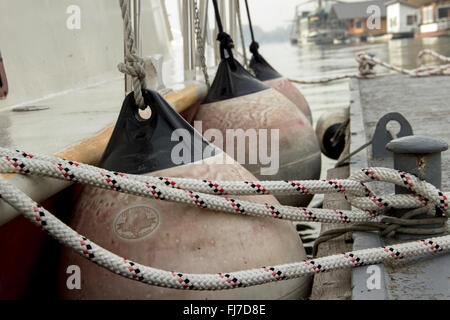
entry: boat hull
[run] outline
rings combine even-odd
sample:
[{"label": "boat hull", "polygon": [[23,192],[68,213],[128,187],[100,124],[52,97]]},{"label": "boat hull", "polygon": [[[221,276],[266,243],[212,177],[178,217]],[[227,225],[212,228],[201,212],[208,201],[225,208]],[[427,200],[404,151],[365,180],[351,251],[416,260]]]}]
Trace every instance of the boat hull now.
[{"label": "boat hull", "polygon": [[[107,249],[123,257],[155,268],[186,273],[210,273],[229,272],[296,261],[305,260],[305,251],[292,223],[268,218],[260,218],[216,212],[187,205],[139,197],[91,187],[85,187],[72,218],[71,226],[80,233]],[[92,263],[68,249],[63,249],[60,269],[60,297],[67,299],[278,299],[282,298],[297,299],[305,296],[310,278],[302,278],[268,284],[261,286],[218,291],[190,291],[163,288],[136,282],[116,275]],[[230,159],[231,164],[219,164],[215,163],[219,156],[207,159],[201,164],[191,164],[172,168],[157,172],[151,175],[224,180],[251,180],[255,178],[241,166]],[[78,265],[81,270],[81,290],[68,290],[65,284],[68,276],[65,271],[69,265]],[[246,196],[237,198],[262,202],[277,203],[273,196]]]}]

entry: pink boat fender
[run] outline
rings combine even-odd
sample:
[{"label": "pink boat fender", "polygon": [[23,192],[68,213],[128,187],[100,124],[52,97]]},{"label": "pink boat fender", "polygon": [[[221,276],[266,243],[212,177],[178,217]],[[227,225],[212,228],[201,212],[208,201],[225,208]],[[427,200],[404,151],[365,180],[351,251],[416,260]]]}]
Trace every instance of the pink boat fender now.
[{"label": "pink boat fender", "polygon": [[259,52],[259,44],[255,41],[255,37],[253,29],[251,16],[247,0],[245,0],[245,4],[248,20],[251,38],[250,52],[252,53],[252,57],[249,66],[257,79],[264,82],[264,83],[280,92],[296,105],[309,121],[312,125],[312,117],[310,108],[306,100],[299,90],[286,78],[284,77],[267,62]]},{"label": "pink boat fender", "polygon": [[[107,249],[123,257],[153,267],[185,273],[210,273],[229,272],[303,260],[306,256],[300,239],[291,222],[267,218],[260,218],[216,212],[194,206],[140,197],[87,186],[83,190],[70,220],[70,226],[86,237]],[[127,95],[113,133],[100,165],[106,169],[133,174],[218,180],[238,180],[255,181],[254,176],[216,147],[212,146],[177,113],[168,104],[158,93],[148,90],[142,90],[147,105],[151,106],[152,116],[145,120],[138,116],[133,94]],[[66,299],[298,299],[306,296],[310,278],[302,278],[276,282],[254,287],[217,291],[180,290],[151,286],[116,275],[92,263],[68,249],[63,249],[60,266],[59,297]],[[81,271],[81,289],[69,290],[66,285],[68,266],[78,266]],[[236,197],[264,203],[278,203],[272,195]],[[192,151],[187,153],[177,152],[182,149]]]},{"label": "pink boat fender", "polygon": [[312,124],[312,114],[308,103],[300,91],[285,77],[284,77],[270,65],[258,51],[259,47],[258,42],[253,42],[250,47],[250,51],[253,53],[249,66],[254,73],[256,78],[264,83],[280,92],[297,106],[301,112],[305,115],[309,122]]},{"label": "pink boat fender", "polygon": [[[287,180],[316,179],[320,177],[321,161],[320,148],[312,127],[309,121],[296,105],[279,92],[253,77],[238,61],[233,58],[232,49],[232,40],[227,34],[221,33],[218,38],[221,42],[221,52],[222,60],[208,94],[198,110],[195,119],[201,126],[202,133],[208,137],[217,146],[229,154],[260,180]],[[276,196],[283,205],[306,206],[312,198],[306,191],[294,196]],[[214,140],[209,133],[220,131],[220,140],[214,134]],[[239,144],[239,139],[248,139],[244,144]],[[268,162],[264,157],[270,157]]]}]

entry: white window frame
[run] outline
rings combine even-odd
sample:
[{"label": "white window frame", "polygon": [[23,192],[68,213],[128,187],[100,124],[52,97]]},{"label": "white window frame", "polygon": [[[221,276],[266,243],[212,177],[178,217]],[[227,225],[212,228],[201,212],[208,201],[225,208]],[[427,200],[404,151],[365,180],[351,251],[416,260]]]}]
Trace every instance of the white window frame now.
[{"label": "white window frame", "polygon": [[427,6],[423,8],[422,13],[423,17],[422,19],[424,24],[431,23],[435,22],[434,21],[434,17],[433,6]]}]

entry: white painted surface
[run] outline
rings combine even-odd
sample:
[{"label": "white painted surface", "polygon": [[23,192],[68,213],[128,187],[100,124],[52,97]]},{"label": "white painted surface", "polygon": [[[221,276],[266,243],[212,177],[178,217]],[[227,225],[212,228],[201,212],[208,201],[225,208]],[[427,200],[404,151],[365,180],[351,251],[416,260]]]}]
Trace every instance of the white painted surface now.
[{"label": "white painted surface", "polygon": [[[121,75],[117,70],[117,64],[123,60],[123,24],[119,5],[117,1],[105,0],[72,0],[44,1],[23,0],[19,1],[0,1],[0,18],[2,30],[0,34],[0,47],[4,61],[10,89],[7,99],[0,101],[0,109],[45,97],[49,95],[88,86],[116,78]],[[141,22],[143,56],[159,53],[168,56],[170,52],[168,32],[160,4],[160,0],[142,0]],[[80,21],[79,29],[72,29],[67,26],[72,14],[66,11],[71,6],[79,7]]]},{"label": "white painted surface", "polygon": [[[419,8],[414,8],[408,5],[403,4],[399,2],[395,3],[391,4],[386,7],[387,13],[387,29],[388,33],[411,33],[415,31],[417,27],[420,20],[419,17]],[[416,16],[415,20],[412,24],[408,24],[408,16]]]},{"label": "white painted surface", "polygon": [[436,23],[431,23],[429,24],[424,24],[420,26],[420,32],[423,33],[434,32],[438,31],[438,24]]}]

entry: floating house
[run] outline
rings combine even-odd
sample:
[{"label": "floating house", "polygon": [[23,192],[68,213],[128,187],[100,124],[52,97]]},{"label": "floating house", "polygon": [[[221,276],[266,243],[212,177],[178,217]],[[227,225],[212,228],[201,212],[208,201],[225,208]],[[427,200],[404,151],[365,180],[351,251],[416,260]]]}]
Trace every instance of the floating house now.
[{"label": "floating house", "polygon": [[352,2],[347,3],[341,2],[334,4],[331,9],[329,16],[329,20],[330,24],[346,29],[348,37],[353,38],[357,38],[364,41],[370,36],[378,36],[385,35],[387,31],[386,22],[386,0],[373,0],[375,1]]},{"label": "floating house", "polygon": [[420,10],[418,6],[412,4],[402,0],[394,0],[386,3],[386,10],[387,32],[392,35],[393,40],[394,39],[398,38],[413,37],[416,32],[417,33],[419,29],[420,19]]},{"label": "floating house", "polygon": [[431,1],[421,1],[420,9],[421,19],[419,30],[419,32],[415,35],[421,37],[432,36],[446,36],[450,35],[450,0],[437,0]]}]

